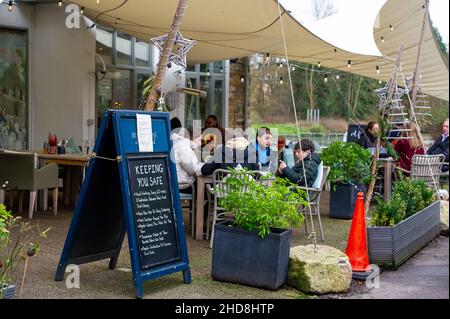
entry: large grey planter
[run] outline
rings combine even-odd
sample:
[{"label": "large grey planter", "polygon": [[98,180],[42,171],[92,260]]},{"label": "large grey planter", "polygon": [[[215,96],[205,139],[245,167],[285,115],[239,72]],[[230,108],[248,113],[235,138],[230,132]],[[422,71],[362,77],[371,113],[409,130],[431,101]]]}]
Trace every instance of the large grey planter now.
[{"label": "large grey planter", "polygon": [[292,231],[285,229],[272,229],[272,233],[268,235],[265,239],[260,239],[256,232],[246,231],[232,227],[230,222],[226,221],[215,225],[215,233],[213,246],[211,275],[215,280],[252,286],[266,289],[275,290],[282,286],[287,281],[288,273],[289,257],[291,237]]},{"label": "large grey planter", "polygon": [[432,240],[440,234],[440,202],[438,201],[433,203],[429,206],[392,227],[367,227],[367,232],[369,256],[370,262],[383,267],[396,269],[404,262],[420,250]]},{"label": "large grey planter", "polygon": [[5,285],[2,287],[0,287],[1,291],[0,292],[0,297],[4,299],[11,299],[14,297],[15,293],[15,286],[13,285]]}]

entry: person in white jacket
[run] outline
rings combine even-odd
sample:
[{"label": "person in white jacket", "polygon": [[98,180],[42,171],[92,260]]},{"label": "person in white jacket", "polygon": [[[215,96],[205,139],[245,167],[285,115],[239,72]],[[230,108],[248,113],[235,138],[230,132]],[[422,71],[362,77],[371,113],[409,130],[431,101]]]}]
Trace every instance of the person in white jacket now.
[{"label": "person in white jacket", "polygon": [[[181,129],[182,128],[180,120],[175,116],[170,122],[172,131],[171,136],[173,146],[172,159],[176,164],[177,176],[179,184],[186,183],[194,183],[196,180],[196,175],[201,173],[201,168],[204,163],[200,163],[193,149],[196,145],[182,134]],[[185,190],[191,192],[187,189],[187,186],[180,186],[180,191]]]}]

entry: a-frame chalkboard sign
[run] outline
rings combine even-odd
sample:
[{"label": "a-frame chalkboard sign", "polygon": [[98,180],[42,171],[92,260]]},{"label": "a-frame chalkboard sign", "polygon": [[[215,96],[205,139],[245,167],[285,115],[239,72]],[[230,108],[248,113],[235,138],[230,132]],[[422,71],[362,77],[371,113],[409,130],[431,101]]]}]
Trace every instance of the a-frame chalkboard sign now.
[{"label": "a-frame chalkboard sign", "polygon": [[68,264],[81,264],[110,258],[109,268],[115,268],[125,234],[127,232],[134,285],[137,298],[143,298],[143,282],[149,280],[176,272],[182,271],[184,283],[191,283],[191,278],[180,201],[175,163],[169,158],[172,145],[170,138],[170,125],[168,113],[155,112],[106,110],[76,206],[71,224],[56,273],[55,280],[62,281]]}]

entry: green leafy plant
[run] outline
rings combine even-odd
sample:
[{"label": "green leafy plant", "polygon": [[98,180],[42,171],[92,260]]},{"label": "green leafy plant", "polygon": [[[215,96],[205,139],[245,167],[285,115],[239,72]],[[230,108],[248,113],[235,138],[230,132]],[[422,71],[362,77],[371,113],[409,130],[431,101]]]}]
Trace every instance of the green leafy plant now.
[{"label": "green leafy plant", "polygon": [[225,196],[219,200],[219,205],[234,216],[233,226],[239,228],[250,231],[257,231],[259,237],[264,238],[271,233],[271,228],[285,228],[291,226],[300,226],[304,219],[304,215],[298,213],[299,206],[307,205],[305,192],[294,188],[295,185],[286,179],[277,178],[269,183],[256,181],[253,174],[245,170],[238,170],[232,169],[230,174],[225,179],[222,189],[214,189],[215,192],[225,192]]},{"label": "green leafy plant", "polygon": [[321,158],[325,165],[330,166],[330,171],[328,179],[332,184],[342,183],[345,184],[361,183],[366,184],[370,182],[372,178],[370,170],[371,154],[369,150],[363,148],[356,143],[342,142],[332,142],[329,147],[322,152]]},{"label": "green leafy plant", "polygon": [[433,191],[427,187],[424,181],[410,179],[401,177],[400,181],[395,183],[392,199],[388,203],[378,199],[378,204],[374,211],[373,217],[371,221],[371,226],[393,226],[405,219],[420,211],[428,206],[435,200]]},{"label": "green leafy plant", "polygon": [[38,225],[32,225],[28,222],[22,222],[20,217],[14,217],[9,210],[8,212],[4,205],[0,203],[0,298],[2,298],[3,291],[1,288],[12,283],[15,277],[18,265],[25,260],[38,254],[39,250],[39,242],[31,240],[37,233],[39,237],[46,237],[49,228],[42,232],[39,229]]}]

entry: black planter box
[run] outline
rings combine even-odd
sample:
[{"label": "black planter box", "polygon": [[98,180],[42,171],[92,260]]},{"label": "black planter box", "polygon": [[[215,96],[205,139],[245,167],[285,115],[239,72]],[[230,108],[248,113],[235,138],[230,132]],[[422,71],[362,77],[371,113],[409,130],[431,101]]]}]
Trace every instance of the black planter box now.
[{"label": "black planter box", "polygon": [[438,201],[397,224],[391,227],[367,227],[367,232],[369,256],[370,262],[383,267],[396,269],[404,262],[424,247],[440,233],[440,202]]},{"label": "black planter box", "polygon": [[6,299],[12,299],[15,295],[15,286],[13,285],[4,285],[4,286],[0,288],[1,290],[0,294],[1,298]]},{"label": "black planter box", "polygon": [[353,218],[354,209],[358,192],[362,191],[365,195],[366,189],[365,185],[359,185],[355,186],[350,184],[332,184],[330,191],[330,200],[329,213],[331,218],[340,219],[344,219],[348,220]]},{"label": "black planter box", "polygon": [[291,230],[279,229],[272,229],[272,233],[262,240],[257,235],[257,233],[243,230],[232,227],[230,221],[215,224],[215,232],[213,245],[212,264],[211,274],[214,280],[247,285],[271,290],[275,290],[282,286],[287,281],[291,238]]}]

